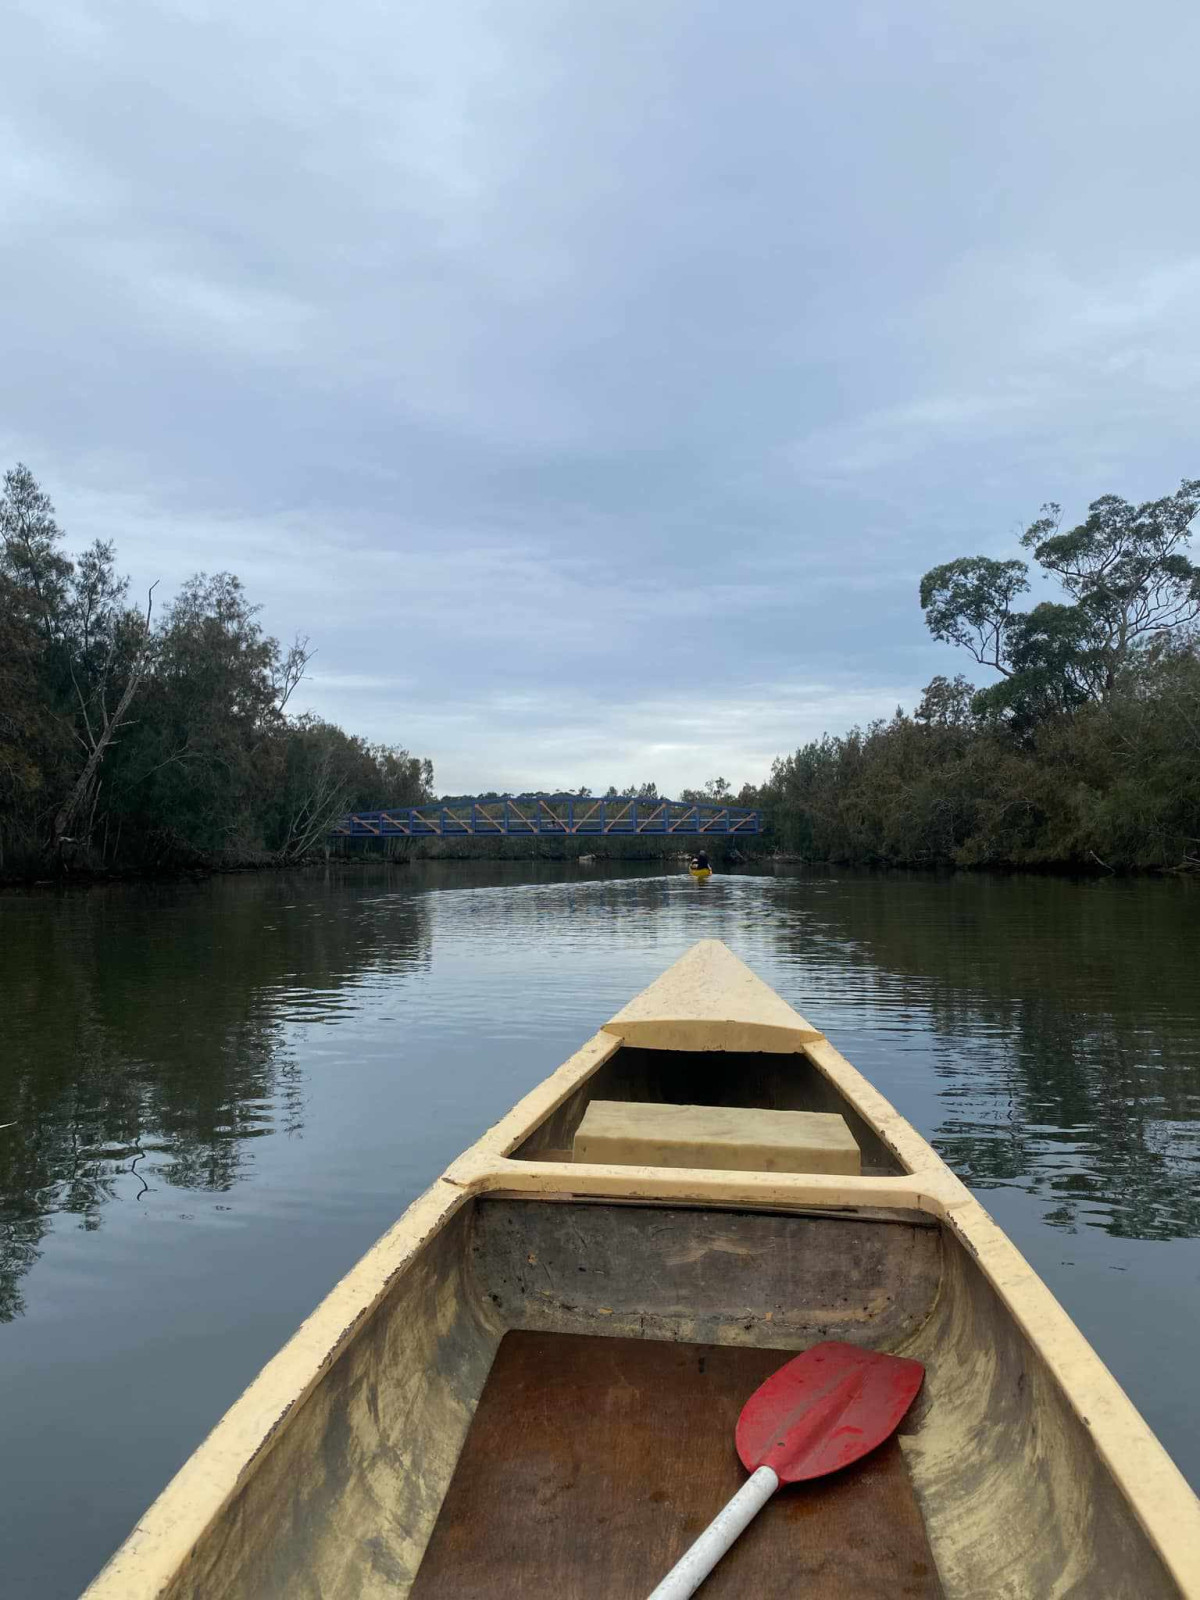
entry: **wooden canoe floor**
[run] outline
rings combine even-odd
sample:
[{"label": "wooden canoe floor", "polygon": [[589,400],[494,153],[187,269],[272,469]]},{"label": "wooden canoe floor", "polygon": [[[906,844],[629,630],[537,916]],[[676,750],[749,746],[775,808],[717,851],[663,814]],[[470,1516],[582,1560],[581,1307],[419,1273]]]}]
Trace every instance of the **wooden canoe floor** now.
[{"label": "wooden canoe floor", "polygon": [[[412,1600],[486,1600],[642,1600],[746,1478],[733,1447],[734,1427],[744,1401],[790,1352],[518,1331],[504,1336],[413,1589]],[[839,1476],[781,1490],[703,1586],[703,1600],[942,1600],[943,1594],[899,1446],[894,1439]]]}]

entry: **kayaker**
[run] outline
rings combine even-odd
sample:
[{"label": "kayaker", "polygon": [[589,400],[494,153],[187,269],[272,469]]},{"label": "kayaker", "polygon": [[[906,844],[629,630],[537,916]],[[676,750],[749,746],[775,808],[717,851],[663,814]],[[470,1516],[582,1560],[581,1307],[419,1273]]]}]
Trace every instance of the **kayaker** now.
[{"label": "kayaker", "polygon": [[692,859],[691,864],[691,869],[696,871],[709,870],[710,866],[707,856],[703,851],[699,851]]}]

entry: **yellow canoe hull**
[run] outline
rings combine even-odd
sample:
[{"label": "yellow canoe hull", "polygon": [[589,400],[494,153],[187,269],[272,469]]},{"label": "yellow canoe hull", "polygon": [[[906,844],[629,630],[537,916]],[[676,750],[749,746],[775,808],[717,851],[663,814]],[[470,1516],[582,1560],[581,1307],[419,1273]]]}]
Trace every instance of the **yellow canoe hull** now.
[{"label": "yellow canoe hull", "polygon": [[[831,1337],[912,1356],[926,1364],[925,1388],[906,1424],[898,1463],[945,1599],[1200,1600],[1200,1502],[1073,1323],[1005,1235],[927,1143],[821,1034],[717,941],[704,940],[637,997],[450,1166],[348,1274],[218,1424],[88,1590],[86,1600],[258,1600],[422,1595],[417,1575],[433,1534],[503,1339],[592,1334],[575,1352],[649,1340],[734,1351],[790,1352]],[[573,1160],[573,1137],[592,1099],[838,1112],[860,1147],[861,1174],[603,1165]],[[602,1513],[619,1530],[627,1506],[563,1513],[579,1535],[579,1570],[563,1571],[560,1592],[626,1593],[605,1566],[611,1542],[588,1535]],[[538,1507],[571,1494],[573,1430],[565,1421],[563,1462],[539,1465]],[[536,1369],[529,1425],[547,1420]],[[656,1569],[639,1580],[646,1593],[663,1574]],[[867,1537],[889,1538],[886,1516]],[[627,1424],[648,1438],[640,1410]],[[623,1403],[610,1383],[608,1410]]]},{"label": "yellow canoe hull", "polygon": [[692,877],[698,881],[703,881],[712,876],[712,872],[711,868],[695,868],[689,868]]}]

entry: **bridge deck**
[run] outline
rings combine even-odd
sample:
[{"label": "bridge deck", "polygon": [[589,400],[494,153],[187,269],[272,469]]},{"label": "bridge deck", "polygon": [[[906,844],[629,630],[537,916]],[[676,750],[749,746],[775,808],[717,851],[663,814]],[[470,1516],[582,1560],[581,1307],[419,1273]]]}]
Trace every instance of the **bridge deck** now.
[{"label": "bridge deck", "polygon": [[329,830],[334,838],[389,838],[565,836],[593,837],[649,835],[709,836],[756,835],[762,830],[759,811],[713,803],[696,803],[634,797],[523,796],[353,813],[343,818]]}]

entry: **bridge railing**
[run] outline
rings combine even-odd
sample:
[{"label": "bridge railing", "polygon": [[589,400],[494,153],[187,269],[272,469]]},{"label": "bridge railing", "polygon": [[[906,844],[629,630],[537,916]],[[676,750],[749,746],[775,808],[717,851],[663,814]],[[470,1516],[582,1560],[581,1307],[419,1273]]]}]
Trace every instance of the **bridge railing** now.
[{"label": "bridge railing", "polygon": [[759,811],[716,803],[696,803],[628,796],[598,798],[570,796],[524,796],[351,813],[330,829],[332,838],[419,838],[548,836],[615,837],[666,835],[723,837],[756,835],[762,830]]}]

